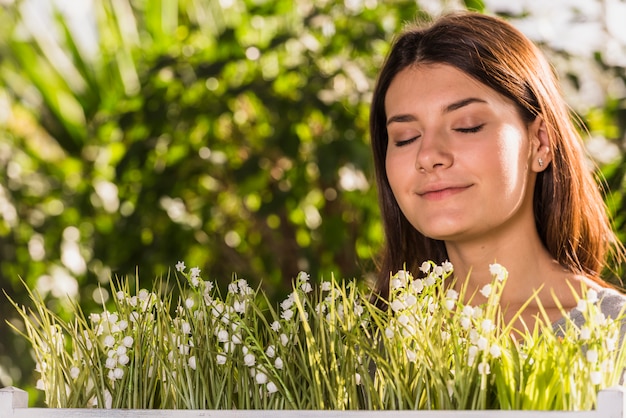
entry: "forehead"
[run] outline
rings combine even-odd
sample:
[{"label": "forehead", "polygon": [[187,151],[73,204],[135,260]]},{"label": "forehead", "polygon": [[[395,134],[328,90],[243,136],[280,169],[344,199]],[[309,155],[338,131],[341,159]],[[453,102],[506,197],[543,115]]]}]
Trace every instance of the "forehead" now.
[{"label": "forehead", "polygon": [[421,104],[430,108],[437,105],[445,107],[447,104],[466,97],[478,97],[492,104],[512,104],[505,97],[486,85],[453,66],[445,64],[422,64],[415,66],[409,66],[399,72],[393,79],[385,95],[385,107],[387,115],[397,108],[404,108]]}]

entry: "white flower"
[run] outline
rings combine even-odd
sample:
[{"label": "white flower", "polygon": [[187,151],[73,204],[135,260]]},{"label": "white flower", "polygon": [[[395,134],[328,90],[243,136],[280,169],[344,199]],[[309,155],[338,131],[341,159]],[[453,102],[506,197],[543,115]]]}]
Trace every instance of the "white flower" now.
[{"label": "white flower", "polygon": [[184,355],[188,355],[189,353],[190,346],[185,344],[180,344],[178,347],[180,354]]},{"label": "white flower", "polygon": [[355,381],[356,385],[361,385],[361,375],[359,373],[355,373]]},{"label": "white flower", "polygon": [[404,314],[401,314],[397,319],[398,323],[399,323],[403,326],[407,326],[409,324],[410,320],[408,316]]},{"label": "white flower", "polygon": [[[330,291],[331,289],[331,284],[329,281],[325,281],[321,283],[320,287],[322,291]],[[268,385],[269,387],[269,384]]]},{"label": "white flower", "polygon": [[477,347],[473,345],[469,347],[468,352],[468,365],[471,366],[475,363],[474,362],[476,356],[478,352],[478,347]]},{"label": "white flower", "polygon": [[454,380],[451,379],[446,382],[447,391],[449,396],[452,397],[454,393]]},{"label": "white flower", "polygon": [[385,330],[385,336],[390,339],[395,335],[395,332],[393,328],[391,327],[387,327]]},{"label": "white flower", "polygon": [[406,351],[407,358],[409,362],[416,362],[417,358],[417,354],[413,351],[408,349]]},{"label": "white flower", "polygon": [[217,354],[216,358],[216,362],[218,365],[222,365],[225,364],[227,359],[225,355],[221,354]]},{"label": "white flower", "polygon": [[446,299],[445,302],[445,308],[448,310],[453,310],[456,305],[456,301],[452,299]]},{"label": "white flower", "polygon": [[242,343],[241,335],[237,333],[234,333],[231,338],[231,342],[235,345],[243,344]]},{"label": "white flower", "polygon": [[235,282],[228,284],[228,292],[231,293],[238,293],[238,288],[237,283],[233,283]]},{"label": "white flower", "polygon": [[185,305],[187,309],[191,309],[194,305],[194,300],[190,298],[187,298],[185,301]]},{"label": "white flower", "polygon": [[118,357],[118,364],[122,365],[123,366],[128,364],[130,359],[129,360],[129,356],[125,354],[123,354]]},{"label": "white flower", "polygon": [[128,321],[124,320],[122,320],[118,322],[118,327],[120,331],[123,331],[127,329],[128,327]]},{"label": "white flower", "polygon": [[396,278],[392,278],[390,282],[390,286],[391,290],[395,290],[403,287],[404,285],[404,284],[400,279]]},{"label": "white flower", "polygon": [[413,306],[417,303],[417,299],[414,295],[410,294],[408,294],[404,299],[404,303],[407,308],[409,308]]},{"label": "white flower", "polygon": [[122,291],[118,291],[116,294],[117,299],[120,300],[120,301],[125,299],[125,293]]},{"label": "white flower", "polygon": [[486,362],[484,361],[478,364],[478,372],[481,374],[485,375],[489,375],[490,373],[490,365]]},{"label": "white flower", "polygon": [[176,263],[175,267],[178,272],[184,272],[184,271],[186,267],[184,262],[182,261],[180,261]]},{"label": "white flower", "polygon": [[36,389],[41,390],[45,390],[45,385],[43,380],[42,379],[38,379],[36,383]]},{"label": "white flower", "polygon": [[439,266],[436,266],[433,271],[434,274],[439,277],[443,275],[444,269],[443,271],[443,267]]},{"label": "white flower", "polygon": [[262,372],[257,372],[255,376],[255,380],[257,384],[264,384],[266,383],[268,379],[266,374]]},{"label": "white flower", "polygon": [[435,284],[436,282],[436,276],[435,276],[431,273],[423,280],[423,284],[426,286],[431,286]]},{"label": "white flower", "polygon": [[228,331],[221,329],[217,334],[218,341],[224,343],[224,342],[228,342],[230,338],[229,337]]},{"label": "white flower", "polygon": [[406,308],[405,304],[401,301],[397,299],[396,299],[391,303],[391,307],[394,312],[397,312]]},{"label": "white flower", "polygon": [[446,293],[446,298],[449,299],[453,300],[457,300],[459,295],[457,291],[453,289],[448,289]]},{"label": "white flower", "polygon": [[499,281],[503,281],[506,277],[508,273],[506,269],[501,265],[496,263],[489,265],[490,273],[491,275]]},{"label": "white flower", "polygon": [[611,352],[615,350],[616,349],[617,339],[618,338],[612,337],[611,337],[604,339],[607,351]]},{"label": "white flower", "polygon": [[602,373],[599,371],[594,371],[590,372],[590,378],[591,382],[593,385],[597,385],[601,384],[602,380]]},{"label": "white flower", "polygon": [[598,353],[596,349],[589,349],[586,354],[586,358],[589,363],[593,364],[597,363],[598,359]]},{"label": "white flower", "polygon": [[428,261],[424,261],[426,262],[423,262],[419,269],[424,273],[428,273],[430,271],[431,265]]},{"label": "white flower", "polygon": [[108,389],[105,389],[104,393],[105,407],[107,409],[111,409],[112,407],[112,403],[113,399],[111,394]]},{"label": "white flower", "polygon": [[111,335],[107,335],[104,340],[103,343],[105,347],[113,347],[115,343],[115,340],[113,336]]},{"label": "white flower", "polygon": [[493,344],[490,348],[489,353],[490,351],[491,356],[495,358],[499,358],[501,355],[501,351],[500,347],[497,344]]},{"label": "white flower", "polygon": [[295,297],[293,293],[292,293],[280,304],[282,309],[285,310],[289,309],[293,305],[295,301]]},{"label": "white flower", "polygon": [[274,363],[275,368],[280,370],[281,369],[282,369],[284,364],[282,359],[279,357],[277,357]]},{"label": "white flower", "polygon": [[488,341],[485,337],[481,336],[481,338],[480,336],[476,342],[476,345],[480,351],[483,351],[487,349],[488,345]]},{"label": "white flower", "polygon": [[355,302],[354,307],[354,313],[355,313],[357,317],[359,317],[363,314],[364,310],[364,309],[359,303]]},{"label": "white flower", "polygon": [[280,329],[280,325],[278,321],[273,321],[271,325],[271,329],[276,332],[278,332]]},{"label": "white flower", "polygon": [[234,301],[233,306],[235,312],[240,313],[245,313],[246,307],[246,302],[244,301],[240,302],[238,301]]},{"label": "white flower", "polygon": [[284,334],[280,334],[280,337],[281,343],[284,346],[288,345],[289,339],[286,334],[282,333]]},{"label": "white flower", "polygon": [[288,321],[292,319],[294,315],[294,312],[290,309],[286,309],[288,310],[284,310],[281,315],[282,318]]},{"label": "white flower", "polygon": [[442,263],[442,267],[444,271],[444,272],[448,273],[452,272],[454,268],[452,263],[446,260]]},{"label": "white flower", "polygon": [[149,296],[149,292],[145,289],[140,289],[138,296],[139,300],[141,301],[145,301],[147,300]]},{"label": "white flower", "polygon": [[266,355],[271,358],[273,358],[275,355],[276,354],[275,347],[274,345],[270,345],[266,350]]},{"label": "white flower", "polygon": [[587,308],[587,301],[583,299],[580,299],[577,304],[577,305],[576,309],[582,312],[585,312]]},{"label": "white flower", "polygon": [[79,375],[80,373],[80,369],[77,367],[75,366],[70,369],[70,375],[72,379],[76,379]]},{"label": "white flower", "polygon": [[589,289],[587,292],[586,298],[587,302],[593,304],[597,302],[598,300],[598,292],[593,289]]},{"label": "white flower", "polygon": [[482,330],[488,333],[494,330],[495,329],[495,325],[494,325],[492,320],[487,318],[482,321],[481,326]]},{"label": "white flower", "polygon": [[188,360],[188,364],[191,369],[196,370],[196,357],[194,356],[190,356]]},{"label": "white flower", "polygon": [[582,326],[580,330],[580,340],[584,340],[582,341],[589,340],[591,337],[591,330],[589,327],[585,326]]},{"label": "white flower", "polygon": [[108,320],[110,324],[116,324],[119,318],[119,316],[117,313],[113,313],[108,315]]},{"label": "white flower", "polygon": [[272,394],[273,393],[277,392],[278,390],[277,386],[272,382],[271,381],[267,383],[266,387],[268,391],[268,393]]},{"label": "white flower", "polygon": [[477,341],[480,335],[479,334],[475,329],[471,329],[469,335],[469,339],[472,344],[476,344]]},{"label": "white flower", "polygon": [[419,294],[423,291],[424,285],[424,284],[422,279],[416,279],[412,281],[411,286],[412,290],[418,294]]},{"label": "white flower", "polygon": [[191,326],[187,321],[183,322],[181,326],[181,330],[183,334],[190,334],[191,332]]},{"label": "white flower", "polygon": [[190,278],[197,278],[201,275],[200,274],[201,271],[199,267],[194,267],[190,269]]},{"label": "white flower", "polygon": [[244,356],[244,364],[249,367],[251,367],[255,365],[256,364],[256,360],[254,355],[251,353],[249,353]]},{"label": "white flower", "polygon": [[468,330],[471,325],[471,320],[469,317],[465,316],[463,316],[462,318],[461,316],[460,324],[463,329]]},{"label": "white flower", "polygon": [[303,284],[302,282],[301,288],[304,293],[310,293],[313,289],[310,283],[308,282],[304,282]]},{"label": "white flower", "polygon": [[107,357],[106,361],[105,362],[105,367],[108,369],[114,369],[117,365],[117,359],[112,357]]},{"label": "white flower", "polygon": [[124,370],[120,368],[116,368],[113,370],[113,374],[115,378],[115,379],[119,380],[120,378],[121,380],[124,374]]},{"label": "white flower", "polygon": [[480,291],[480,292],[483,296],[487,298],[491,295],[492,289],[492,285],[490,284],[486,284]]},{"label": "white flower", "polygon": [[124,346],[128,348],[132,347],[134,340],[132,336],[127,336],[123,338],[122,342],[123,346]]}]

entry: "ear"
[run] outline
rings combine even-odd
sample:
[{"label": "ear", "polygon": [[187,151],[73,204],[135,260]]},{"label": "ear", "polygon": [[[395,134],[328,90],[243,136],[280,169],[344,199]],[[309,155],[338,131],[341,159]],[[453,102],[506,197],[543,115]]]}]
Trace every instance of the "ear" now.
[{"label": "ear", "polygon": [[530,168],[536,172],[541,172],[545,170],[552,160],[553,156],[551,150],[549,137],[547,127],[541,115],[538,115],[534,121],[529,125],[529,129],[528,131],[531,149],[530,152]]}]

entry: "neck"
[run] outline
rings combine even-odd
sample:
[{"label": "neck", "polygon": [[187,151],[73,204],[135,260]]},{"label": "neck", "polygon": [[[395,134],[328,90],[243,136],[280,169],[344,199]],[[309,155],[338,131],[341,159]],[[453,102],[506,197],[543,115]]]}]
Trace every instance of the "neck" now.
[{"label": "neck", "polygon": [[[479,292],[485,285],[494,281],[488,265],[496,263],[502,265],[508,272],[508,278],[500,300],[500,304],[505,313],[505,317],[509,317],[527,302],[531,300],[522,317],[526,323],[534,323],[534,317],[539,311],[539,303],[548,313],[554,321],[561,316],[560,306],[567,310],[576,306],[576,299],[572,292],[572,287],[577,292],[581,292],[581,285],[594,286],[588,279],[571,273],[556,262],[541,242],[537,235],[523,240],[497,240],[477,242],[447,242],[446,246],[449,258],[454,267],[459,286],[467,280],[467,297],[476,294],[472,304],[482,303],[486,300]],[[538,295],[536,299],[532,299],[534,295]]]}]

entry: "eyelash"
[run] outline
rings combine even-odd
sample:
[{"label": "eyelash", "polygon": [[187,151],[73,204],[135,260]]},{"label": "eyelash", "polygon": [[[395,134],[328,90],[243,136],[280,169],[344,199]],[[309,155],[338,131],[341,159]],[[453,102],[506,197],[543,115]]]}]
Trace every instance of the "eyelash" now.
[{"label": "eyelash", "polygon": [[395,142],[395,146],[397,147],[401,147],[409,144],[413,142],[421,136],[415,136],[417,137],[408,138],[410,139]]},{"label": "eyelash", "polygon": [[474,127],[468,128],[462,128],[454,129],[458,132],[463,133],[476,133],[480,131],[481,131],[484,126],[484,124],[481,124]]}]

